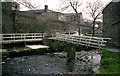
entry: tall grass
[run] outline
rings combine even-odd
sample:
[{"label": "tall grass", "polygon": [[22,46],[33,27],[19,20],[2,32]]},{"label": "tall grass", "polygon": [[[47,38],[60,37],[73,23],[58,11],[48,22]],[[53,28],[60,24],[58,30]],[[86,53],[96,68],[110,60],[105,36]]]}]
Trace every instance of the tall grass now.
[{"label": "tall grass", "polygon": [[102,49],[102,58],[100,68],[100,74],[120,74],[119,72],[120,72],[119,68],[120,70],[120,61],[119,63],[120,58],[120,54],[115,52],[111,52],[104,49],[103,51]]}]

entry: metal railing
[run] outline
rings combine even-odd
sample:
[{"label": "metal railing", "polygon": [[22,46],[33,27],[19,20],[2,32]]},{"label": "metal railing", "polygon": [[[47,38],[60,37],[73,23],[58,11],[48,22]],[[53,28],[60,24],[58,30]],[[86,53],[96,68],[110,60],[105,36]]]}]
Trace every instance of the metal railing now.
[{"label": "metal railing", "polygon": [[64,34],[57,34],[55,38],[54,39],[67,42],[75,44],[83,45],[84,46],[98,48],[103,48],[101,47],[106,46],[104,45],[108,42],[106,41],[111,39],[112,38],[107,38],[97,37],[83,36],[79,36]]},{"label": "metal railing", "polygon": [[45,35],[45,33],[16,33],[14,34],[0,34],[1,39],[2,41],[0,42],[5,43],[9,43],[16,42],[29,41],[34,41],[41,40]]}]

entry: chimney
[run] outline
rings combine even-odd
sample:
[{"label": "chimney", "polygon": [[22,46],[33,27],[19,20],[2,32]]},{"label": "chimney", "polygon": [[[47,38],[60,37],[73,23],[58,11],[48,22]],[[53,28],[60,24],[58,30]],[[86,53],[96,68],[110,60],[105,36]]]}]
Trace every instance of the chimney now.
[{"label": "chimney", "polygon": [[45,5],[45,11],[47,14],[48,10],[48,5]]}]

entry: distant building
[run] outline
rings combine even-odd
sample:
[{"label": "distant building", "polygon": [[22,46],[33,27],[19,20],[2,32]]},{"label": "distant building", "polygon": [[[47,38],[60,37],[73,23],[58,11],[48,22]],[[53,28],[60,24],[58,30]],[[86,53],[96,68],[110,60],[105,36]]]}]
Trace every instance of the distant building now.
[{"label": "distant building", "polygon": [[48,9],[48,5],[45,5],[45,9],[42,9],[38,10],[40,9],[36,10],[30,10],[27,12],[32,13],[44,15],[49,19],[53,20],[66,21],[66,16],[62,13],[53,11]]},{"label": "distant building", "polygon": [[119,44],[120,44],[120,1],[118,2],[110,2],[104,9],[102,13],[103,13],[103,32],[105,37],[108,37],[112,38],[112,43]]},{"label": "distant building", "polygon": [[[95,21],[95,34],[98,35],[102,35],[103,34],[103,30],[102,32],[103,28],[102,30],[103,26],[103,22],[99,21]],[[91,35],[93,30],[93,28],[92,30],[93,26],[93,20],[87,20],[89,21],[85,21],[84,24],[85,25],[91,27]]]},{"label": "distant building", "polygon": [[[66,21],[71,22],[75,22],[76,24],[77,20],[76,13],[65,13],[66,17]],[[81,11],[79,14],[78,12],[78,16],[80,20],[80,23],[83,23],[83,16]]]}]

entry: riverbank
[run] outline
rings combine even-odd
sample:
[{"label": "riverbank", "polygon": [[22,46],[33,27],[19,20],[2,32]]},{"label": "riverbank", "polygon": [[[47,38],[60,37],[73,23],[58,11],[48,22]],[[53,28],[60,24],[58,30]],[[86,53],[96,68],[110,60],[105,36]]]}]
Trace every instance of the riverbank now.
[{"label": "riverbank", "polygon": [[117,52],[112,52],[104,49],[103,51],[102,49],[102,56],[101,60],[102,58],[101,62],[99,75],[100,74],[120,74],[120,69],[119,71],[120,64],[119,66],[120,60],[119,62],[120,58],[120,54]]}]

